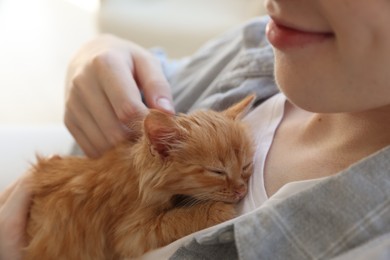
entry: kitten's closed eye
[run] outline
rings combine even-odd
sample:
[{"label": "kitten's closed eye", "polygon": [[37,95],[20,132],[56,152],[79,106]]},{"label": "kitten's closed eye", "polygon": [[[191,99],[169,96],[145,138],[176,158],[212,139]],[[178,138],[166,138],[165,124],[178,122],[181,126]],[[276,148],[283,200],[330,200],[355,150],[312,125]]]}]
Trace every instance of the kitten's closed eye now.
[{"label": "kitten's closed eye", "polygon": [[222,175],[220,176],[224,175],[227,175],[225,171],[221,169],[213,168],[205,168],[206,170],[217,175]]},{"label": "kitten's closed eye", "polygon": [[242,168],[242,175],[241,173],[242,178],[246,181],[248,181],[251,175],[252,175],[253,169],[253,163],[251,162],[249,163]]},{"label": "kitten's closed eye", "polygon": [[[222,169],[209,167],[205,167],[205,170],[214,174],[223,176],[227,175],[226,171],[225,171]],[[252,172],[248,172],[248,174],[244,174],[247,172],[246,171],[250,170],[251,166],[252,166],[252,162],[251,162],[247,164],[242,168],[243,173],[243,177],[248,177],[245,175],[250,175],[251,173]]]},{"label": "kitten's closed eye", "polygon": [[252,162],[249,163],[242,168],[243,171],[245,171],[249,169],[252,165]]}]

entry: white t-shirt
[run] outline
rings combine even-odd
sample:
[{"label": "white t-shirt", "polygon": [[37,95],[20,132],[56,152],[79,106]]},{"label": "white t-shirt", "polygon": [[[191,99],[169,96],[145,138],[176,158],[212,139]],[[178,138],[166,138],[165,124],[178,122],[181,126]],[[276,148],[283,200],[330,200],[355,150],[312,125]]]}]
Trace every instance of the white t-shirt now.
[{"label": "white t-shirt", "polygon": [[164,247],[145,254],[141,259],[167,259],[182,245],[196,236],[213,231],[225,225],[236,221],[245,215],[261,207],[290,196],[297,192],[301,191],[314,185],[322,179],[316,179],[303,181],[291,182],[285,185],[276,192],[273,196],[269,198],[266,193],[264,182],[264,168],[267,155],[272,143],[274,135],[283,117],[286,100],[286,97],[281,93],[279,93],[269,99],[248,114],[243,120],[248,126],[254,138],[256,147],[254,158],[254,172],[249,181],[248,186],[248,193],[238,206],[239,217],[212,227],[196,232],[178,240]]},{"label": "white t-shirt", "polygon": [[249,127],[250,134],[254,137],[255,144],[254,167],[254,172],[249,180],[248,187],[248,193],[240,203],[238,208],[240,215],[241,215],[254,210],[263,204],[268,198],[264,183],[264,168],[267,155],[272,143],[275,132],[281,121],[284,113],[284,108],[286,100],[285,96],[283,94],[279,93],[266,101],[248,114],[243,120],[245,124]]}]

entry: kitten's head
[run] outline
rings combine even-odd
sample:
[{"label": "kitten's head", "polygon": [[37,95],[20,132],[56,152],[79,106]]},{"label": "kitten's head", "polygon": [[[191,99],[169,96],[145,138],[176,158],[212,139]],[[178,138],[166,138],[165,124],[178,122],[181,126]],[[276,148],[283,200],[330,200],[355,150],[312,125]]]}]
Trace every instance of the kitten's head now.
[{"label": "kitten's head", "polygon": [[158,190],[167,192],[173,195],[180,194],[189,195],[201,200],[213,200],[229,202],[236,202],[243,198],[247,192],[247,182],[253,170],[252,162],[253,158],[253,143],[247,133],[241,119],[254,100],[254,96],[249,96],[221,113],[209,110],[205,111],[200,110],[187,115],[182,114],[177,116],[170,115],[154,110],[149,113],[144,122],[145,139],[147,143],[149,151],[153,156],[153,160],[159,161],[159,170],[152,176],[144,176],[143,183],[148,183]]}]

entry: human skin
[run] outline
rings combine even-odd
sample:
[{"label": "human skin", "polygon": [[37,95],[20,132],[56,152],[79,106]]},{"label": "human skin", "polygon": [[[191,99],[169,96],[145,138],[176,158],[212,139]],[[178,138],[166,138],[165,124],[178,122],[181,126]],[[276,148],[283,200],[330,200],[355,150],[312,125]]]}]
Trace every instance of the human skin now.
[{"label": "human skin", "polygon": [[[265,3],[268,14],[280,23],[292,28],[304,31],[326,33],[332,35],[322,42],[293,48],[275,48],[275,71],[278,84],[281,89],[292,102],[304,109],[314,112],[359,112],[389,106],[390,102],[390,74],[387,70],[390,66],[390,2],[386,0],[320,0],[316,1],[308,0],[266,0]],[[272,37],[272,29],[267,35]]]},{"label": "human skin", "polygon": [[[329,173],[325,167],[336,158],[340,161],[341,155],[349,154],[347,159],[343,158],[346,162],[340,162],[341,168],[384,146],[389,144],[390,100],[390,74],[387,70],[390,66],[390,32],[387,28],[390,23],[390,2],[386,0],[267,0],[266,5],[270,15],[287,26],[302,30],[329,34],[333,35],[319,44],[308,44],[301,48],[275,49],[276,75],[278,85],[292,104],[287,105],[286,114],[290,114],[290,121],[294,127],[280,127],[277,132],[267,160],[266,172],[287,172],[291,177],[295,165],[291,166],[291,162],[307,167],[308,160],[315,151],[315,158],[326,158],[331,160],[322,160],[321,169],[326,169],[324,176]],[[286,181],[283,175],[278,182],[269,180],[266,174],[266,184],[269,196],[278,190]],[[15,216],[22,216],[28,207],[22,194],[22,198],[13,204],[20,210],[12,211]],[[4,245],[4,236],[0,233],[0,252],[13,252],[20,255],[18,248],[13,245]],[[303,165],[295,156],[303,153]],[[17,237],[23,237],[23,229],[18,229]],[[0,215],[6,211],[0,205]],[[282,166],[286,169],[279,169],[271,165]],[[286,136],[287,140],[279,140],[280,136]],[[337,167],[333,167],[330,171],[336,173]],[[114,109],[110,116],[117,116]],[[302,178],[319,177],[306,175]],[[134,94],[137,101],[140,94]],[[308,124],[302,126],[302,119]],[[301,179],[303,171],[298,170]],[[0,218],[0,231],[3,223]],[[339,151],[334,154],[335,146]],[[92,62],[88,57],[84,60]],[[81,61],[79,69],[83,68]],[[297,130],[296,125],[302,127]],[[23,227],[23,220],[19,226]],[[284,158],[290,161],[279,160]]]},{"label": "human skin", "polygon": [[0,194],[0,259],[5,260],[17,260],[22,259],[22,249],[26,244],[25,229],[32,195],[29,185],[31,178],[31,174],[30,172],[11,185]]},{"label": "human skin", "polygon": [[[275,67],[277,83],[292,103],[308,111],[325,113],[334,112],[356,112],[367,111],[378,108],[385,109],[389,104],[390,95],[388,68],[390,64],[390,35],[387,28],[390,18],[390,2],[386,0],[367,1],[363,0],[321,0],[317,1],[305,0],[267,0],[265,3],[269,14],[283,25],[304,31],[325,33],[331,36],[319,44],[309,44],[299,48],[275,49]],[[169,87],[158,64],[148,52],[135,44],[112,37],[105,36],[96,39],[82,47],[70,64],[67,79],[67,97],[65,123],[76,140],[89,157],[97,157],[125,138],[127,129],[124,125],[138,116],[142,116],[146,111],[146,106],[142,103],[139,91],[143,89],[147,106],[173,112],[173,108],[159,105],[157,101],[159,97],[166,97],[168,106],[172,101]]]},{"label": "human skin", "polygon": [[283,120],[276,131],[272,145],[268,153],[264,174],[265,184],[268,195],[272,195],[284,185],[290,182],[324,177],[336,174],[352,164],[390,144],[390,75],[387,71],[390,65],[390,32],[387,27],[390,22],[390,2],[385,0],[364,1],[360,0],[268,0],[264,3],[272,19],[267,28],[267,36],[274,47],[275,57],[275,75],[278,86],[287,98]]},{"label": "human skin", "polygon": [[[69,64],[66,81],[66,101],[64,123],[88,157],[98,157],[115,145],[129,136],[127,124],[144,116],[147,112],[146,106],[162,110],[170,113],[174,113],[170,88],[158,60],[153,57],[151,53],[134,43],[108,35],[102,35],[87,43],[77,52]],[[142,90],[146,105],[142,101],[140,91]]]}]

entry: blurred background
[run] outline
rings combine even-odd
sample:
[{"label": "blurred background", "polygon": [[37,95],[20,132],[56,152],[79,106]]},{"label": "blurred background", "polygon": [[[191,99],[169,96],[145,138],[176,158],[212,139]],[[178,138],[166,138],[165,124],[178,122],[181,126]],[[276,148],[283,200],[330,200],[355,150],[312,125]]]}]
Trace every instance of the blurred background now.
[{"label": "blurred background", "polygon": [[0,0],[0,164],[3,172],[0,176],[0,190],[8,182],[27,168],[29,161],[34,161],[34,154],[68,153],[72,140],[62,124],[64,108],[64,81],[67,65],[72,56],[81,45],[99,33],[111,33],[134,41],[145,47],[163,47],[170,57],[176,58],[189,55],[209,39],[253,17],[264,13],[262,0]]}]

